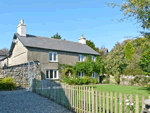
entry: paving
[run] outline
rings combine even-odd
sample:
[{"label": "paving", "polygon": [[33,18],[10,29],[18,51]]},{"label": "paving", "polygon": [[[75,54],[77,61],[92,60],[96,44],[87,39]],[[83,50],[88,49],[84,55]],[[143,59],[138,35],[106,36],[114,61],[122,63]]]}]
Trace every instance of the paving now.
[{"label": "paving", "polygon": [[48,99],[37,94],[32,92],[28,92],[24,90],[16,90],[12,91],[0,91],[0,113],[72,113],[72,112],[68,110],[64,107]]}]

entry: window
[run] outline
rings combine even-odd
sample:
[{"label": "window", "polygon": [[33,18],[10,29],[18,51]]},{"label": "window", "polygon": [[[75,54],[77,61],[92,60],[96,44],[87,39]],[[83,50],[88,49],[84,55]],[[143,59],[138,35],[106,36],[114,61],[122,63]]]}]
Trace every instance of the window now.
[{"label": "window", "polygon": [[52,62],[56,62],[57,60],[57,53],[55,52],[49,52],[49,61]]},{"label": "window", "polygon": [[91,56],[91,58],[94,62],[95,60],[95,56]]},{"label": "window", "polygon": [[92,72],[92,78],[95,78],[95,72]]},{"label": "window", "polygon": [[79,55],[79,62],[85,61],[84,60],[84,55]]},{"label": "window", "polygon": [[82,77],[84,76],[84,72],[79,72],[79,76]]},{"label": "window", "polygon": [[57,79],[58,77],[58,71],[56,70],[46,70],[46,79]]}]

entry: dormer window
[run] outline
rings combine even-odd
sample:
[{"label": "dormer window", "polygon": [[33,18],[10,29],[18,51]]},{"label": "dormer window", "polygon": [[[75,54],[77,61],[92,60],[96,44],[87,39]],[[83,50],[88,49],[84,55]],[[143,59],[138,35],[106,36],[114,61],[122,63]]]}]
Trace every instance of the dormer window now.
[{"label": "dormer window", "polygon": [[94,62],[95,60],[95,56],[92,55],[91,58]]},{"label": "dormer window", "polygon": [[79,55],[79,62],[83,62],[84,60],[84,55]]},{"label": "dormer window", "polygon": [[52,62],[57,62],[58,61],[57,58],[57,53],[55,52],[49,52],[49,61]]}]

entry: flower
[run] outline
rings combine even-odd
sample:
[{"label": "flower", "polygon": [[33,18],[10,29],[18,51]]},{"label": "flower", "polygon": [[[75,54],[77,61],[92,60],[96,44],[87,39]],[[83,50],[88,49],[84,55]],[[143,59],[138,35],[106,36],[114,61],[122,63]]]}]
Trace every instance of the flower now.
[{"label": "flower", "polygon": [[129,104],[130,103],[126,103],[127,107]]},{"label": "flower", "polygon": [[131,106],[135,105],[133,104],[135,103],[131,103]]},{"label": "flower", "polygon": [[126,102],[129,102],[128,98],[127,100],[126,98]]}]

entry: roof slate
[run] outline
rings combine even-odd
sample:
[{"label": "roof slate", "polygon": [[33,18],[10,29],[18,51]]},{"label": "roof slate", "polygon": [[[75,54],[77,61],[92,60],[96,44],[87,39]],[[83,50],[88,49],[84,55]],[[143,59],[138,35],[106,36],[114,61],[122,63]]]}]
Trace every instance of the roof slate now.
[{"label": "roof slate", "polygon": [[99,55],[99,53],[98,53],[90,47],[88,45],[84,45],[76,42],[69,41],[58,39],[56,39],[44,37],[35,36],[31,35],[27,35],[26,37],[22,37],[17,33],[15,33],[15,34],[23,44],[25,47],[29,47],[40,48],[44,49],[57,50],[62,51],[73,52],[86,54]]},{"label": "roof slate", "polygon": [[5,52],[6,51],[0,50],[0,56],[7,56],[9,54]]}]

